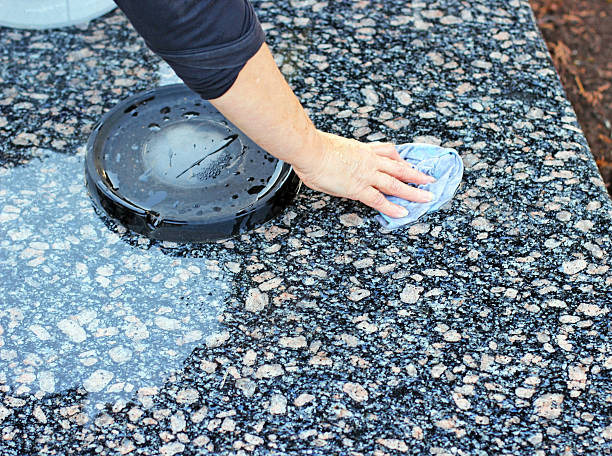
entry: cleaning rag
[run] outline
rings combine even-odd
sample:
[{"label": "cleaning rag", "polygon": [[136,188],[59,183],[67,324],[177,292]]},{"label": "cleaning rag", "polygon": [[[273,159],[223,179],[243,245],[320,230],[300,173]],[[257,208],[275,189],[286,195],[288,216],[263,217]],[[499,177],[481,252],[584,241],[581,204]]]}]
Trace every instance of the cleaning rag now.
[{"label": "cleaning rag", "polygon": [[381,213],[377,218],[381,225],[390,230],[394,230],[408,224],[413,223],[426,213],[434,212],[453,198],[462,179],[464,167],[461,158],[455,150],[428,144],[413,143],[396,146],[400,156],[418,170],[437,179],[434,183],[420,185],[417,187],[431,192],[435,195],[431,202],[421,203],[409,201],[393,196],[387,196],[388,200],[407,209],[408,215],[401,218],[392,218]]}]

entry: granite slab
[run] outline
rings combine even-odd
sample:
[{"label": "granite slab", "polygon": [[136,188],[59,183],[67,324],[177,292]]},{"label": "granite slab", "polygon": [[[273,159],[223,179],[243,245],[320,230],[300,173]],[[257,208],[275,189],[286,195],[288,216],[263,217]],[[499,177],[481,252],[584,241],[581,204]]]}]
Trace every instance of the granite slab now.
[{"label": "granite slab", "polygon": [[171,78],[118,10],[86,25],[53,31],[0,31],[0,454],[191,455],[199,454],[426,455],[603,455],[612,453],[612,360],[609,317],[612,283],[610,268],[612,206],[571,107],[565,97],[526,1],[283,1],[254,3],[280,67],[320,128],[370,141],[423,141],[457,148],[466,166],[464,181],[451,207],[393,234],[377,225],[372,209],[305,189],[276,221],[240,237],[211,244],[157,243],[126,231],[94,211],[85,189],[83,174],[84,143],[97,119],[121,99]]}]

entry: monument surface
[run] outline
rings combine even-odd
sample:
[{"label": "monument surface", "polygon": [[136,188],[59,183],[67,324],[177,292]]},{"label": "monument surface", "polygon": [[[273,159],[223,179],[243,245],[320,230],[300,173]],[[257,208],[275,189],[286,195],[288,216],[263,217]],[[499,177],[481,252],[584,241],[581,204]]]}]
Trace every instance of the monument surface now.
[{"label": "monument surface", "polygon": [[181,244],[152,241],[109,223],[94,212],[83,179],[84,144],[97,119],[121,99],[157,84],[159,63],[118,10],[84,27],[52,31],[0,30],[0,455],[35,454],[259,454],[603,455],[612,452],[612,416],[610,316],[612,277],[610,270],[612,205],[537,30],[527,1],[303,1],[254,2],[280,67],[320,128],[370,141],[428,141],[458,149],[466,166],[464,182],[449,208],[393,234],[381,229],[368,207],[305,190],[277,220],[247,235],[211,244]]}]

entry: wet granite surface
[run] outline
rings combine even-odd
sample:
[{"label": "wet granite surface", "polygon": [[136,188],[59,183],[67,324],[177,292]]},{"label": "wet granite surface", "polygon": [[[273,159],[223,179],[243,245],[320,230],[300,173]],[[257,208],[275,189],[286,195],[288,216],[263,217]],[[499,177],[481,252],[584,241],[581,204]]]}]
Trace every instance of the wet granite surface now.
[{"label": "wet granite surface", "polygon": [[373,220],[374,212],[358,204],[305,190],[275,222],[235,239],[201,246],[154,242],[125,231],[94,213],[83,183],[83,146],[96,119],[122,98],[159,83],[159,62],[116,11],[88,25],[55,31],[16,31],[0,27],[0,454],[264,454],[599,455],[612,453],[612,360],[609,317],[612,282],[610,271],[612,205],[524,1],[335,2],[306,0],[255,3],[281,68],[321,128],[368,140],[429,141],[457,148],[467,165],[463,185],[450,208],[399,232],[387,233]]}]

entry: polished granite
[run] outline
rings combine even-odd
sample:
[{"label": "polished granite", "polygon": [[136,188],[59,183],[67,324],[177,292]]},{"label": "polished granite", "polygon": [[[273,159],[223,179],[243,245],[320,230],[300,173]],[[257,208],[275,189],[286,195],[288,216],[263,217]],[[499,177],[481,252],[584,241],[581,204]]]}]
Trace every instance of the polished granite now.
[{"label": "polished granite", "polygon": [[157,454],[470,455],[603,455],[612,453],[612,360],[609,317],[612,283],[610,269],[612,205],[525,1],[290,1],[254,2],[279,65],[320,128],[366,140],[425,141],[458,149],[466,166],[463,184],[450,207],[402,230],[388,233],[375,222],[375,212],[357,203],[305,190],[276,221],[238,238],[210,244],[158,243],[128,232],[95,213],[83,184],[84,143],[97,119],[121,99],[160,83],[159,63],[117,10],[85,26],[53,31],[0,31],[0,454]]}]

